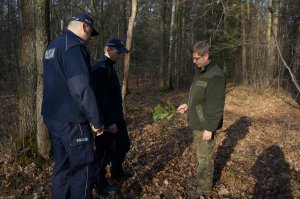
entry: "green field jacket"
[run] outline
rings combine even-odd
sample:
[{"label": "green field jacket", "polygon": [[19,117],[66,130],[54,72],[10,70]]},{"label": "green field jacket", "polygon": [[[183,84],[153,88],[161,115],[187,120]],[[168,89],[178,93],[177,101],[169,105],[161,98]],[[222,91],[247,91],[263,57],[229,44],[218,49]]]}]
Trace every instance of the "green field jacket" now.
[{"label": "green field jacket", "polygon": [[224,73],[217,65],[215,62],[212,62],[202,69],[196,67],[195,76],[192,85],[191,84],[188,100],[188,120],[190,128],[194,130],[208,130],[214,132],[218,129],[222,127],[223,121],[223,116],[225,100],[225,95],[226,83]]}]

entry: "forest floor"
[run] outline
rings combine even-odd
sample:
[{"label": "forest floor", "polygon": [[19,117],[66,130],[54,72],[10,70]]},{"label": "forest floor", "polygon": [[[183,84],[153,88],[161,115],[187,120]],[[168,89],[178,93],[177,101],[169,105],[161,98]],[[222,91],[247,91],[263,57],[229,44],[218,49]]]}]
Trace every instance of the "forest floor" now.
[{"label": "forest floor", "polygon": [[[286,93],[269,90],[262,94],[243,86],[237,86],[228,84],[223,127],[219,132],[216,141],[215,184],[213,190],[213,198],[300,198],[300,106]],[[178,115],[168,121],[154,121],[151,116],[154,108],[157,104],[166,105],[166,101],[170,100],[177,105],[187,96],[187,90],[175,91],[164,93],[157,92],[153,89],[132,88],[131,93],[126,97],[127,109],[127,120],[132,146],[124,166],[134,173],[133,177],[121,183],[114,182],[120,190],[120,194],[116,198],[171,198],[195,198],[195,187],[190,180],[194,175],[197,166],[192,148],[192,136],[191,131],[187,126],[184,116]],[[16,113],[17,101],[16,96],[10,95],[0,96],[2,106],[0,113],[0,150],[0,198],[50,198],[52,166],[40,168],[33,162],[24,166],[19,165],[16,160],[20,153],[14,150],[13,139],[16,135]],[[94,192],[95,198],[104,198],[99,196]]]}]

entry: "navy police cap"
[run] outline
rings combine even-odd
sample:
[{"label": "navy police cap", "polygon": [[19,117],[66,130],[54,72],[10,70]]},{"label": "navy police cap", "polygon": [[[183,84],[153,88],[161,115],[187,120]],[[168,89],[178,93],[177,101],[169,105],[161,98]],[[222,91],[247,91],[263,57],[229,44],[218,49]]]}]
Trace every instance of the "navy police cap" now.
[{"label": "navy police cap", "polygon": [[91,36],[95,36],[99,35],[98,31],[95,30],[93,21],[92,17],[88,14],[84,12],[79,12],[81,13],[76,13],[71,17],[70,21],[74,21],[72,20],[83,22],[89,25],[93,30],[91,34]]},{"label": "navy police cap", "polygon": [[129,51],[125,46],[122,40],[118,38],[110,38],[110,39],[106,41],[105,46],[113,47],[117,49],[120,53],[128,53]]}]

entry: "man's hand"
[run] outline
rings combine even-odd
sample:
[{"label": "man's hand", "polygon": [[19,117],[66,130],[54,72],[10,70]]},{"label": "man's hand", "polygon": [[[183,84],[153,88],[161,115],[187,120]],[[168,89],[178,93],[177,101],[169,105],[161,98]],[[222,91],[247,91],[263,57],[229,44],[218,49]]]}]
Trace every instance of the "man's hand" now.
[{"label": "man's hand", "polygon": [[101,127],[97,129],[92,125],[91,124],[92,131],[97,135],[95,136],[99,136],[103,134],[104,130],[104,126],[101,126]]},{"label": "man's hand", "polygon": [[109,126],[108,127],[108,131],[114,134],[117,133],[117,127],[115,123]]},{"label": "man's hand", "polygon": [[181,114],[185,114],[183,113],[187,112],[188,108],[188,105],[186,104],[182,104],[177,108],[177,112]]},{"label": "man's hand", "polygon": [[204,130],[203,135],[203,140],[207,141],[212,139],[212,132],[207,130]]}]

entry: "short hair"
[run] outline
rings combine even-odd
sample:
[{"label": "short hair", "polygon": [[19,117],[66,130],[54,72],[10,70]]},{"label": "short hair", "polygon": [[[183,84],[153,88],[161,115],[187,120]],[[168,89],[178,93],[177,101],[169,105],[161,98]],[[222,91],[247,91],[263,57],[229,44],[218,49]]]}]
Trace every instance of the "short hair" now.
[{"label": "short hair", "polygon": [[211,59],[212,55],[211,48],[209,44],[205,41],[199,41],[195,43],[191,50],[192,53],[198,53],[198,55],[202,56],[206,54],[206,52],[209,56],[209,59]]},{"label": "short hair", "polygon": [[72,20],[70,22],[69,20],[68,27],[78,27],[82,22],[83,24],[83,22]]}]

